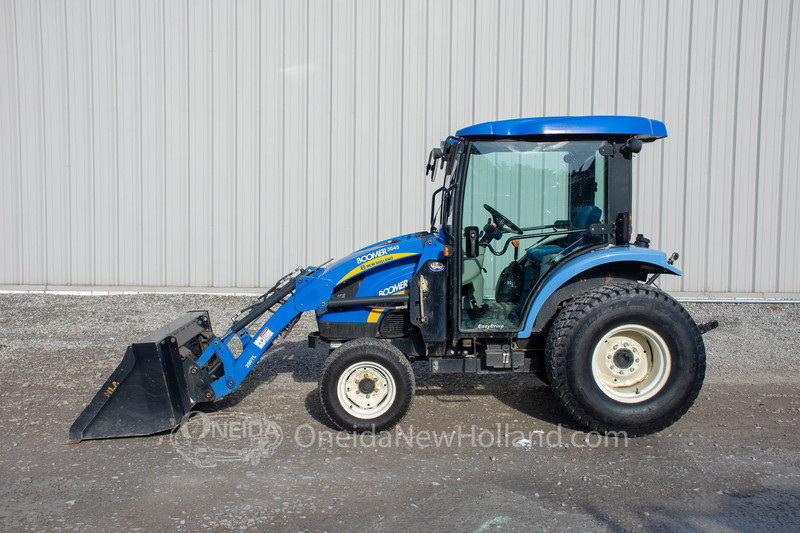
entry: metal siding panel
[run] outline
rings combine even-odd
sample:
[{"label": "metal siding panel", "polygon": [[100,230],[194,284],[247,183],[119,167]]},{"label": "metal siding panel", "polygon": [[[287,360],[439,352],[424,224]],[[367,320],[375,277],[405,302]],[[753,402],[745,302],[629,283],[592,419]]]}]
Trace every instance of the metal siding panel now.
[{"label": "metal siding panel", "polygon": [[213,112],[212,125],[213,135],[212,154],[213,182],[211,191],[213,216],[211,229],[212,241],[213,287],[235,287],[236,249],[236,126],[236,4],[214,1],[212,5],[212,106]]},{"label": "metal siding panel", "polygon": [[547,7],[547,23],[546,27],[547,53],[545,71],[545,98],[544,115],[560,116],[569,114],[570,74],[570,29],[571,3],[558,0],[549,0]]},{"label": "metal siding panel", "polygon": [[523,52],[522,43],[522,0],[511,0],[507,2],[498,3],[498,60],[497,77],[498,81],[497,108],[497,114],[499,118],[513,118],[520,117],[521,99],[521,57]]},{"label": "metal siding panel", "polygon": [[[282,234],[282,258],[284,269],[287,271],[306,262],[304,237],[309,220],[306,205],[307,186],[306,182],[307,170],[305,154],[308,142],[305,116],[307,111],[307,7],[305,3],[289,1],[285,5],[285,24],[293,30],[285,35],[284,62],[283,74],[285,102],[284,134],[286,141],[284,152],[287,164],[284,168],[284,190],[283,203],[287,211]],[[354,164],[352,171],[354,175],[359,170]]]},{"label": "metal siding panel", "polygon": [[573,1],[570,5],[571,9],[570,46],[570,61],[569,114],[574,115],[592,115],[592,108],[594,88],[594,61],[595,3],[586,1]]},{"label": "metal siding panel", "polygon": [[[668,143],[668,154],[664,161],[664,175],[665,185],[662,192],[661,246],[668,250],[678,250],[682,257],[686,252],[682,247],[682,241],[685,212],[684,199],[685,187],[685,151],[687,139],[687,120],[688,98],[687,87],[689,82],[690,46],[692,18],[689,1],[672,1],[668,7],[667,34],[667,50],[665,68],[665,89],[664,116],[669,118],[670,125]],[[682,279],[666,276],[661,286],[668,290],[678,290],[681,286]]]},{"label": "metal siding panel", "polygon": [[42,50],[42,75],[44,122],[44,145],[45,163],[44,167],[46,224],[46,245],[47,269],[45,273],[47,284],[70,284],[70,232],[69,155],[69,121],[66,97],[69,89],[67,82],[65,16],[63,3],[45,3],[41,12]]},{"label": "metal siding panel", "polygon": [[[641,27],[641,3],[637,1],[626,3],[625,14],[625,24],[617,28],[620,10],[617,2],[604,1],[597,4],[594,20],[593,80],[592,103],[591,113],[611,115],[615,114],[617,106],[618,87],[624,88],[634,84],[638,90],[640,79],[623,78],[617,71],[623,66],[636,65],[638,76],[639,57],[642,53],[641,49],[640,34],[635,31]],[[623,62],[619,60],[618,42],[629,43],[623,38],[622,31],[632,39],[627,46],[619,46],[624,52]],[[627,74],[631,72],[630,68],[626,70]]]},{"label": "metal siding panel", "polygon": [[764,3],[756,0],[744,0],[739,47],[737,116],[734,166],[733,199],[733,210],[731,218],[731,255],[729,259],[730,277],[729,290],[735,292],[748,292],[753,290],[753,259],[754,243],[756,180],[758,168],[759,114],[759,101],[761,93],[764,16]]},{"label": "metal siding panel", "polygon": [[212,263],[214,255],[212,235],[213,222],[215,217],[214,200],[211,195],[213,183],[213,110],[212,7],[211,0],[201,0],[190,3],[188,11],[188,188],[188,216],[189,224],[186,238],[188,250],[185,260],[188,264],[188,282],[191,287],[213,287],[213,268]]},{"label": "metal siding panel", "polygon": [[[165,211],[172,207],[166,203],[165,146],[165,53],[163,7],[161,0],[140,0],[140,41],[141,125],[141,245],[142,284],[146,286],[161,286],[165,284],[165,266],[167,261],[165,245],[166,217]],[[170,268],[180,268],[180,264],[169,260]]]},{"label": "metal siding panel", "polygon": [[41,284],[46,282],[46,204],[44,136],[45,132],[43,100],[41,35],[39,2],[15,2],[15,16],[17,31],[17,61],[19,77],[19,88],[20,188],[21,199],[20,210],[24,217],[21,234],[21,283]]},{"label": "metal siding panel", "polygon": [[63,176],[69,181],[70,227],[70,283],[74,285],[91,285],[94,280],[93,264],[94,230],[93,222],[95,210],[93,194],[94,188],[94,157],[92,140],[92,58],[89,4],[81,0],[66,0],[66,60],[69,91],[67,95],[69,115],[69,169]]},{"label": "metal siding panel", "polygon": [[[310,221],[307,227],[307,236],[305,246],[306,264],[319,264],[332,257],[329,227],[331,212],[331,184],[332,178],[330,169],[332,126],[331,119],[331,38],[332,34],[331,21],[333,7],[328,0],[311,0],[309,4],[308,52],[308,139],[305,153],[308,181],[307,216]],[[385,65],[394,65],[392,61],[387,61]],[[387,121],[395,125],[397,121]],[[387,35],[392,30],[387,29]]]},{"label": "metal siding panel", "polygon": [[17,284],[22,282],[20,225],[23,217],[20,207],[21,200],[20,191],[20,140],[18,95],[17,60],[15,7],[13,2],[1,2],[0,7],[0,74],[0,141],[0,175],[3,193],[0,197],[0,246],[5,250],[0,261],[0,283],[9,284]]},{"label": "metal siding panel", "polygon": [[[426,112],[424,144],[424,151],[419,153],[423,157],[451,133],[447,129],[450,112],[448,86],[450,82],[450,55],[444,51],[450,46],[451,30],[449,21],[439,19],[437,6],[428,2],[427,45],[425,57],[426,75],[425,107]],[[431,213],[430,215],[431,195],[442,183],[442,170],[437,170],[436,182],[423,178],[421,172],[411,174],[409,178],[422,184],[420,203],[425,215],[416,221],[414,231],[430,228]]]},{"label": "metal siding panel", "polygon": [[355,49],[355,4],[351,0],[338,5],[333,11],[333,27],[338,30],[333,32],[331,75],[333,108],[331,118],[333,134],[331,140],[331,173],[332,177],[331,196],[331,232],[332,256],[337,257],[353,249],[354,241],[353,213],[357,208],[354,204],[353,196],[355,157],[353,146],[354,130],[353,96],[355,89],[354,69]]},{"label": "metal siding panel", "polygon": [[523,1],[522,8],[522,26],[521,91],[521,100],[520,117],[544,116],[545,103],[547,43],[546,32],[546,16],[548,4],[547,0]]},{"label": "metal siding panel", "polygon": [[[401,149],[404,132],[402,126],[402,93],[403,73],[401,68],[403,55],[403,46],[402,3],[391,0],[382,0],[380,6],[379,63],[378,96],[378,137],[376,141],[378,157],[377,164],[377,197],[379,205],[377,216],[378,239],[401,234],[400,220],[401,214],[400,208],[403,189],[402,154]],[[386,21],[396,21],[392,24],[386,24]]]},{"label": "metal siding panel", "polygon": [[[605,102],[593,110],[597,114],[639,115],[642,96],[642,64],[643,48],[648,48],[653,45],[643,43],[643,11],[645,4],[637,0],[625,0],[619,4],[619,13],[612,9],[608,10],[605,23],[616,29],[612,35],[614,42],[606,37],[602,56],[597,49],[597,59],[595,66],[598,77],[603,76],[602,71],[615,68],[616,80],[608,80],[605,85],[607,92],[598,84],[598,94],[606,95]],[[616,28],[617,23],[621,18],[623,22]],[[663,27],[664,21],[655,22]],[[598,29],[598,34],[605,33]],[[600,12],[607,11],[601,8]],[[604,27],[598,24],[598,28]]]},{"label": "metal siding panel", "polygon": [[800,225],[800,210],[797,203],[800,198],[800,181],[797,174],[800,167],[800,152],[797,148],[800,144],[800,120],[795,119],[800,116],[800,99],[792,96],[800,94],[800,7],[796,3],[792,5],[791,27],[788,54],[786,60],[787,70],[785,92],[783,96],[786,105],[784,125],[784,131],[775,134],[782,135],[783,155],[779,209],[781,214],[778,222],[779,242],[777,268],[778,291],[783,292],[796,293],[800,292],[800,241],[797,237],[797,229]]},{"label": "metal siding panel", "polygon": [[479,123],[498,119],[498,87],[500,83],[498,71],[499,65],[499,48],[498,44],[500,39],[499,26],[498,4],[490,0],[476,0],[475,60],[474,95],[473,107],[474,111],[473,122]]},{"label": "metal siding panel", "polygon": [[786,59],[788,39],[790,6],[787,0],[774,0],[767,5],[763,59],[760,117],[759,162],[755,206],[755,237],[753,255],[753,290],[757,292],[774,292],[778,290],[777,274],[779,209],[774,208],[780,204],[780,185],[782,144],[780,134],[785,114]]},{"label": "metal siding panel", "polygon": [[403,63],[403,125],[404,135],[402,147],[403,165],[403,193],[401,197],[401,233],[418,231],[422,229],[428,204],[420,200],[425,185],[422,173],[429,147],[424,137],[425,128],[427,123],[426,90],[428,86],[426,76],[426,60],[428,52],[427,33],[425,24],[418,22],[427,20],[425,6],[421,2],[408,0],[404,6],[404,40],[405,44]]},{"label": "metal siding panel", "polygon": [[259,189],[259,93],[259,3],[255,0],[245,0],[236,4],[236,157],[236,219],[235,234],[230,236],[236,240],[235,254],[233,260],[236,266],[235,286],[244,287],[253,287],[258,285],[258,227],[257,223],[260,204],[258,193]]},{"label": "metal siding panel", "polygon": [[[426,84],[429,88],[426,92],[425,108],[427,117],[423,127],[424,149],[419,155],[423,157],[434,147],[438,147],[450,132],[446,129],[449,122],[449,92],[447,88],[449,84],[450,55],[444,51],[450,46],[451,34],[451,25],[449,20],[439,20],[437,6],[428,2],[427,20],[431,21],[427,25]],[[424,211],[424,216],[416,220],[412,232],[430,228],[430,207],[432,194],[442,184],[443,172],[437,169],[436,183],[423,177],[421,172],[416,172],[408,177],[421,185],[419,191],[420,205]]]},{"label": "metal siding panel", "polygon": [[[165,170],[164,201],[165,205],[163,237],[164,247],[162,260],[166,285],[171,286],[187,286],[190,281],[190,265],[195,261],[202,262],[207,253],[203,252],[199,257],[191,257],[189,249],[190,223],[189,132],[189,15],[187,2],[171,0],[163,3],[164,15],[164,113]],[[191,8],[206,11],[205,3]]]},{"label": "metal siding panel", "polygon": [[119,215],[119,284],[124,285],[142,285],[143,258],[142,253],[142,202],[142,129],[140,14],[138,3],[120,1],[115,4],[117,101],[117,138],[118,162],[117,166],[118,190],[117,208]]},{"label": "metal siding panel", "polygon": [[[643,116],[666,120],[664,109],[665,70],[667,2],[663,0],[644,2],[642,8],[642,32],[639,47],[641,51],[641,76],[639,112]],[[674,144],[672,138],[673,124],[667,120],[666,124],[670,137],[665,139],[646,145],[636,164],[634,177],[636,194],[633,198],[634,215],[633,222],[633,233],[641,233],[652,240],[652,246],[659,249],[665,249],[660,228],[662,209],[661,200],[663,193],[665,179],[663,169],[666,151]]]},{"label": "metal siding panel", "polygon": [[355,207],[351,219],[354,228],[360,228],[354,235],[355,246],[359,248],[375,242],[379,239],[377,223],[378,213],[384,202],[377,194],[377,182],[380,178],[377,171],[377,163],[380,148],[377,142],[378,92],[379,59],[378,54],[378,3],[371,0],[357,0],[355,10],[355,83],[353,111],[354,115],[354,148],[359,152],[355,159],[353,183],[353,195]]},{"label": "metal siding panel", "polygon": [[[452,14],[451,25],[450,74],[448,88],[449,97],[448,101],[450,110],[449,119],[450,124],[449,133],[453,133],[458,129],[474,123],[473,116],[475,49],[475,0],[465,0],[454,4]],[[401,54],[407,54],[407,49],[410,45],[405,42]],[[403,98],[403,105],[407,104]]]},{"label": "metal siding panel", "polygon": [[[707,212],[709,225],[705,232],[706,268],[704,279],[704,291],[726,292],[729,285],[729,267],[731,236],[732,190],[734,167],[733,163],[736,134],[735,126],[736,122],[737,70],[738,57],[736,53],[715,53],[714,58],[714,89],[711,101],[712,109],[711,134],[709,138],[709,186]],[[731,10],[726,2],[720,0],[716,7],[716,37],[715,48],[719,51],[737,51],[740,12],[738,8]]]},{"label": "metal siding panel", "polygon": [[704,235],[708,227],[708,191],[710,178],[707,173],[710,154],[708,140],[710,136],[711,114],[710,114],[713,85],[714,57],[714,33],[708,29],[713,27],[715,6],[713,2],[694,2],[692,14],[691,57],[687,93],[687,138],[685,148],[685,191],[684,195],[685,215],[681,249],[683,250],[681,266],[684,273],[682,288],[688,291],[702,291],[705,285],[706,259]]},{"label": "metal siding panel", "polygon": [[[588,1],[456,0],[444,4],[452,16],[439,17],[443,4],[436,1],[373,2],[199,1],[64,2],[7,2],[3,4],[0,110],[4,190],[1,240],[8,250],[0,274],[1,283],[219,287],[269,285],[290,267],[344,255],[357,246],[426,226],[433,184],[421,177],[428,149],[460,126],[497,118],[566,114],[638,114],[666,121],[670,138],[647,146],[635,163],[635,230],[652,238],[654,247],[682,252],[685,281],[663,280],[666,289],[771,293],[800,291],[800,244],[792,235],[800,220],[796,207],[799,127],[796,105],[800,10],[791,0],[726,2],[605,0]],[[499,205],[512,191],[499,190]]]},{"label": "metal siding panel", "polygon": [[117,139],[116,46],[113,3],[93,2],[91,6],[92,94],[92,139],[94,183],[93,203],[94,207],[94,248],[93,253],[94,283],[100,285],[115,285],[119,283],[119,233],[119,215],[118,208]]},{"label": "metal siding panel", "polygon": [[283,200],[284,180],[284,90],[283,75],[284,23],[283,0],[262,4],[260,16],[261,24],[260,67],[260,167],[261,207],[258,219],[261,232],[259,239],[259,286],[270,285],[279,278],[285,267],[281,246],[281,236],[287,221],[292,222],[290,217],[300,215],[295,213],[286,214]]}]

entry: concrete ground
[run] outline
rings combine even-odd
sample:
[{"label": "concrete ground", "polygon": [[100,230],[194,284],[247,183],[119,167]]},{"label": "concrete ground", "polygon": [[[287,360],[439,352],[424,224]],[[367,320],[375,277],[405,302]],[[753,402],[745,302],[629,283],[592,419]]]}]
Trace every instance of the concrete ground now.
[{"label": "concrete ground", "polygon": [[305,316],[288,338],[268,352],[239,391],[209,407],[181,431],[149,437],[64,444],[71,423],[118,363],[126,346],[189,309],[208,309],[221,329],[247,298],[189,295],[109,296],[1,295],[0,300],[0,447],[0,530],[162,531],[237,530],[502,531],[560,530],[637,531],[788,531],[800,529],[799,362],[800,305],[686,304],[698,322],[718,318],[721,328],[705,336],[709,367],[704,387],[693,409],[671,428],[652,436],[624,441],[585,433],[559,407],[548,387],[532,376],[429,376],[422,364],[415,364],[418,393],[409,415],[396,430],[373,441],[334,432],[317,399],[317,379],[326,353],[307,349],[305,335],[314,328],[313,316]]}]

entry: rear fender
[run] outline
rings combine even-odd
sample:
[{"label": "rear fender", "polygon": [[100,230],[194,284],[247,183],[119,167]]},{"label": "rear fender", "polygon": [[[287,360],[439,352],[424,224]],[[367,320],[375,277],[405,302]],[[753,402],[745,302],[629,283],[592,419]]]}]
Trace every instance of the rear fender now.
[{"label": "rear fender", "polygon": [[539,317],[540,313],[548,312],[551,306],[545,305],[550,297],[560,289],[588,272],[603,266],[609,266],[613,269],[628,270],[625,266],[639,266],[642,270],[658,273],[681,275],[680,270],[669,264],[665,252],[644,248],[622,246],[605,248],[580,255],[559,265],[536,294],[528,312],[524,327],[518,334],[518,338],[529,338],[535,326],[547,321],[550,317]]}]

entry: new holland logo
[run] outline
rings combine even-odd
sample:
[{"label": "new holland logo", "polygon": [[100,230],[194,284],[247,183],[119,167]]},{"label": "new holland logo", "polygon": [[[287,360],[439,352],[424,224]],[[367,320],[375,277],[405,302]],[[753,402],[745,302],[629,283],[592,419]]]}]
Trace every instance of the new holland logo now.
[{"label": "new holland logo", "polygon": [[436,261],[435,262],[431,262],[429,265],[429,270],[433,272],[439,272],[443,271],[445,267],[444,263]]},{"label": "new holland logo", "polygon": [[[414,252],[404,253],[381,254],[363,263],[358,264],[358,266],[345,275],[338,281],[337,285],[365,271],[380,265],[399,259],[416,255]],[[365,254],[365,257],[372,254]]]}]

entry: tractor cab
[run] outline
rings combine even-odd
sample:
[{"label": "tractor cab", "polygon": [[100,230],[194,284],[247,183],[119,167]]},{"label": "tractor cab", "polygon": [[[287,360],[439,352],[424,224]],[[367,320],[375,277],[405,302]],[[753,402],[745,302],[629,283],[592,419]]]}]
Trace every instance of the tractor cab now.
[{"label": "tractor cab", "polygon": [[[592,250],[629,244],[631,210],[631,162],[633,154],[641,150],[642,144],[667,135],[663,123],[635,117],[558,117],[543,119],[522,119],[480,124],[459,131],[431,153],[431,160],[442,159],[437,168],[445,170],[440,206],[431,225],[440,225],[444,238],[460,260],[451,266],[455,329],[465,336],[518,331],[524,327],[530,305],[538,290],[558,266]],[[437,164],[427,166],[435,178]]]}]

